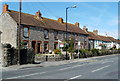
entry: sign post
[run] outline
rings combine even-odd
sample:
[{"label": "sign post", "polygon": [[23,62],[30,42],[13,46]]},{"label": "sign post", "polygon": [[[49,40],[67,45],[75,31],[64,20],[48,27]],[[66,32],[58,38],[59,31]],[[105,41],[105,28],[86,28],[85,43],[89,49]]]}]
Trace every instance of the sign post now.
[{"label": "sign post", "polygon": [[80,41],[78,41],[78,60],[80,56],[79,49],[80,51]]}]

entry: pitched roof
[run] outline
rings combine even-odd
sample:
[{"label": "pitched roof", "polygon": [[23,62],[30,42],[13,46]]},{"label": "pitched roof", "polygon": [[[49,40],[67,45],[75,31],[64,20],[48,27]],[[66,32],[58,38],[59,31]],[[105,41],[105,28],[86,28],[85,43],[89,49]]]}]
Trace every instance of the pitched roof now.
[{"label": "pitched roof", "polygon": [[87,38],[94,40],[102,40],[100,37],[92,32],[87,32],[89,33],[89,37]]},{"label": "pitched roof", "polygon": [[[42,19],[39,19],[35,17],[35,15],[28,14],[26,13],[22,13],[21,16],[21,24],[29,25],[34,26],[47,28],[52,29],[64,31],[66,31],[66,23],[61,23],[56,20],[46,18],[42,17]],[[68,27],[67,31],[69,32],[80,33],[81,34],[88,35],[88,33],[87,33],[80,28],[76,26],[73,24],[68,23]],[[11,10],[8,11],[10,12],[8,12],[13,19],[18,23],[19,23],[19,12]]]},{"label": "pitched roof", "polygon": [[116,41],[117,40],[112,37],[108,37],[111,41],[116,42]]},{"label": "pitched roof", "polygon": [[102,41],[111,42],[111,41],[108,37],[100,35],[98,35]]},{"label": "pitched roof", "polygon": [[87,32],[89,33],[89,37],[87,38],[94,40],[102,40],[100,41],[112,42],[110,41],[116,42],[116,40],[112,37],[108,37],[100,35],[97,35],[92,32]]},{"label": "pitched roof", "polygon": [[120,44],[120,40],[116,40],[116,42]]}]

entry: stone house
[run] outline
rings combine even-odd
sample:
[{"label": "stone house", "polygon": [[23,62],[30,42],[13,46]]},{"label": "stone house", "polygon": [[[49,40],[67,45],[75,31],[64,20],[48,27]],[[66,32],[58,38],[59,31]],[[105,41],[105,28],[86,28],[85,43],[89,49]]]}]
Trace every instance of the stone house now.
[{"label": "stone house", "polygon": [[[42,15],[40,11],[39,11],[34,14],[36,15],[33,15],[25,13],[21,13],[21,43],[25,48],[25,46],[30,48],[32,47],[34,49],[35,53],[39,53],[48,52],[49,50],[53,50],[57,48],[59,48],[59,44],[58,46],[59,41],[65,42],[66,32],[66,24],[63,20],[62,18],[58,18],[58,20],[49,19],[44,17],[42,17]],[[8,9],[9,6],[6,4],[3,5],[3,10],[1,15],[0,16],[0,31],[2,31],[3,32],[1,36],[1,42],[2,44],[6,43],[10,43],[12,46],[16,48],[17,47],[18,33],[19,13],[20,12]],[[81,43],[81,48],[88,48],[88,33],[84,31],[79,27],[79,23],[77,22],[74,24],[72,24],[68,23],[68,24],[67,32],[68,40],[71,40],[71,37],[74,38],[75,42],[75,48],[79,47],[78,46],[78,41],[82,42]]]}]

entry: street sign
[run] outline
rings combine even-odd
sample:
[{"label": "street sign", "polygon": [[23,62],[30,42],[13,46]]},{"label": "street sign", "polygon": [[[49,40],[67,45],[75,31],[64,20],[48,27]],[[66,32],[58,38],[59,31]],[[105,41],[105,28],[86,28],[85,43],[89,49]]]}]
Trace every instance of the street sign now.
[{"label": "street sign", "polygon": [[78,41],[78,46],[80,46],[80,41]]},{"label": "street sign", "polygon": [[60,47],[64,47],[64,43],[60,43]]}]

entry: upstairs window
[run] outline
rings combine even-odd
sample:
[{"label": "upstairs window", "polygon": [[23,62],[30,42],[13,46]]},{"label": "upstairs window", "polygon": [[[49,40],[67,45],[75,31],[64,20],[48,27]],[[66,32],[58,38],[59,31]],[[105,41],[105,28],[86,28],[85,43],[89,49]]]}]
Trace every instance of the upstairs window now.
[{"label": "upstairs window", "polygon": [[78,34],[76,34],[75,39],[76,40],[78,40]]},{"label": "upstairs window", "polygon": [[24,27],[23,32],[24,37],[29,37],[29,28],[28,27]]},{"label": "upstairs window", "polygon": [[71,38],[71,34],[69,33],[67,33],[67,39],[70,40]]},{"label": "upstairs window", "polygon": [[49,34],[48,30],[44,30],[44,38],[47,39],[49,38]]},{"label": "upstairs window", "polygon": [[57,39],[58,39],[58,32],[56,31],[54,31],[54,38]]},{"label": "upstairs window", "polygon": [[66,33],[64,31],[63,35],[63,39],[66,39]]}]

